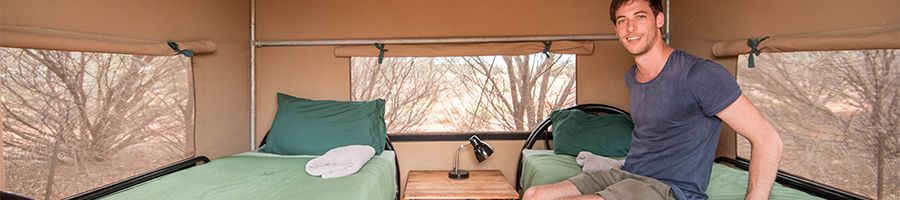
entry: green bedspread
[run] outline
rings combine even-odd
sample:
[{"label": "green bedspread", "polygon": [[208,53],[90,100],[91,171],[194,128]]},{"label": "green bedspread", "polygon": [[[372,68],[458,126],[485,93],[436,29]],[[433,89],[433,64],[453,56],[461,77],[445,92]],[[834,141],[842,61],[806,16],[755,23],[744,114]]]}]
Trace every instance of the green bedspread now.
[{"label": "green bedspread", "polygon": [[[521,179],[520,184],[524,190],[532,186],[559,182],[581,173],[581,168],[575,161],[575,157],[567,155],[557,155],[551,150],[523,150],[524,159]],[[746,171],[729,167],[721,164],[714,164],[707,193],[710,200],[743,199],[746,193],[748,173]],[[792,200],[799,199],[822,199],[797,190],[786,187],[776,183],[773,187],[770,199],[788,199]],[[522,190],[519,194],[523,194]]]},{"label": "green bedspread", "polygon": [[305,165],[315,156],[284,156],[253,152],[247,152],[214,160],[206,164],[184,170],[152,180],[108,196],[102,199],[243,199],[344,199],[348,200],[359,199],[394,199],[396,190],[394,151],[384,151],[381,155],[373,157],[356,175],[327,179],[311,176],[305,172]]}]

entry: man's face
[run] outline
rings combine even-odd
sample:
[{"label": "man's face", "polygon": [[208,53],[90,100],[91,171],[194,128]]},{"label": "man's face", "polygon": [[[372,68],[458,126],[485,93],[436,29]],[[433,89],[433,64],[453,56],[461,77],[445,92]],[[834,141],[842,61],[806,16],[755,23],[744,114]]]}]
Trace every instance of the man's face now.
[{"label": "man's face", "polygon": [[662,26],[664,22],[662,13],[654,17],[648,1],[640,0],[634,0],[620,7],[616,12],[616,16],[615,25],[616,33],[620,42],[626,50],[633,55],[642,55],[648,52],[657,41],[659,35],[658,31]]}]

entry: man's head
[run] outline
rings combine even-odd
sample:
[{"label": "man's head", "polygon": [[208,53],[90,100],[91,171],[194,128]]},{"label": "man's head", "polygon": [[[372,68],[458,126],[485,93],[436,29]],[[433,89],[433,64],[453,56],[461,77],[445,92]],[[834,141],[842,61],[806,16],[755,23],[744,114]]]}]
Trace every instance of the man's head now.
[{"label": "man's head", "polygon": [[611,2],[610,9],[610,19],[615,25],[616,21],[616,11],[621,7],[632,2],[633,1],[644,1],[648,2],[651,9],[653,13],[653,17],[663,12],[662,0],[614,0]]},{"label": "man's head", "polygon": [[613,0],[610,11],[612,20],[615,26],[616,34],[620,42],[627,51],[633,55],[637,56],[646,54],[657,45],[665,45],[662,41],[660,28],[664,25],[665,17],[661,11],[662,7],[660,0]]}]

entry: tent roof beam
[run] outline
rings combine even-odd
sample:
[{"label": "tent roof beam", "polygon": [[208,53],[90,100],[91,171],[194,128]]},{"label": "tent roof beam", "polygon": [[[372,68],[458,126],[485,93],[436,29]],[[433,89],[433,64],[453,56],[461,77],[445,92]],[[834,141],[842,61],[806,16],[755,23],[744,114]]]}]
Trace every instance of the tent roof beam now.
[{"label": "tent roof beam", "polygon": [[599,35],[571,35],[549,36],[529,36],[507,37],[470,37],[448,38],[427,38],[405,39],[356,39],[334,40],[260,40],[252,42],[255,47],[288,46],[324,46],[347,45],[358,45],[385,44],[449,44],[472,43],[489,43],[512,42],[554,41],[559,41],[566,40],[573,41],[596,40],[618,40],[615,34],[601,34]]}]

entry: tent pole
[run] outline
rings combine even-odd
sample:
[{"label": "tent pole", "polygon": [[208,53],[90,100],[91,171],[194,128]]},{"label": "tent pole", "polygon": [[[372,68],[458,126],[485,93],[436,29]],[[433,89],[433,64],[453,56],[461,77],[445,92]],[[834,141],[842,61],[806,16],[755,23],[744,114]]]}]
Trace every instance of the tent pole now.
[{"label": "tent pole", "polygon": [[256,82],[256,50],[254,42],[256,37],[256,28],[255,24],[256,20],[255,10],[256,0],[251,0],[251,6],[250,43],[250,110],[250,150],[255,152],[256,148]]},{"label": "tent pole", "polygon": [[601,35],[571,35],[549,36],[532,36],[510,37],[472,37],[450,38],[429,38],[407,39],[358,39],[336,40],[269,40],[255,41],[254,44],[257,47],[284,46],[323,46],[346,45],[368,45],[377,43],[384,44],[447,44],[470,43],[514,42],[549,41],[572,40],[618,40],[615,34],[603,34]]}]

